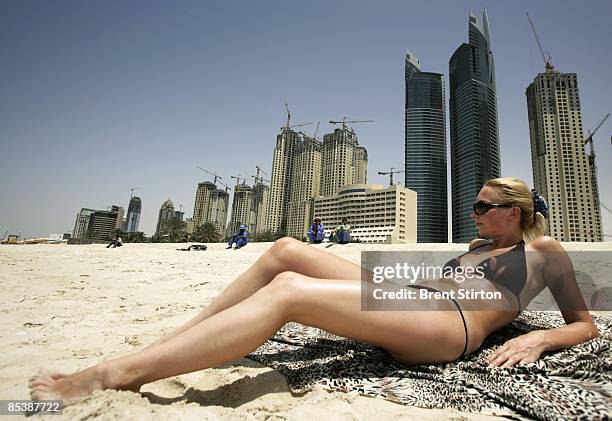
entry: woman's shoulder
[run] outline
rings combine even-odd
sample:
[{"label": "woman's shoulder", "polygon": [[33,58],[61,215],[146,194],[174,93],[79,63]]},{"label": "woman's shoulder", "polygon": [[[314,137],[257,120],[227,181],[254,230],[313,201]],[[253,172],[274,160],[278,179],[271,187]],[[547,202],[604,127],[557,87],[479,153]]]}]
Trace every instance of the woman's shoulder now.
[{"label": "woman's shoulder", "polygon": [[529,247],[537,251],[564,251],[564,249],[559,241],[553,237],[549,236],[541,236],[534,239],[528,243]]}]

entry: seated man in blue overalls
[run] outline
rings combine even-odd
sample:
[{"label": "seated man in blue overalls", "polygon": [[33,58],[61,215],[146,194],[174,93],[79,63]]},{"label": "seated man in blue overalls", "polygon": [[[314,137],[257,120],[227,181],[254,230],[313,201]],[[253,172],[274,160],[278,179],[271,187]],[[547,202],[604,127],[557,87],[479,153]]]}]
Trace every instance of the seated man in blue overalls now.
[{"label": "seated man in blue overalls", "polygon": [[311,243],[317,244],[322,242],[325,236],[324,227],[325,226],[321,223],[321,219],[317,217],[314,220],[309,229],[307,234],[309,239]]},{"label": "seated man in blue overalls", "polygon": [[351,228],[348,223],[347,218],[342,218],[342,222],[340,226],[336,227],[330,236],[330,241],[334,241],[339,244],[346,244],[351,242],[351,235],[350,237]]},{"label": "seated man in blue overalls", "polygon": [[232,248],[233,243],[237,243],[235,248],[236,250],[240,248],[245,246],[248,242],[248,231],[247,233],[246,228],[244,225],[240,225],[239,230],[239,231],[230,238],[227,249],[228,249]]}]

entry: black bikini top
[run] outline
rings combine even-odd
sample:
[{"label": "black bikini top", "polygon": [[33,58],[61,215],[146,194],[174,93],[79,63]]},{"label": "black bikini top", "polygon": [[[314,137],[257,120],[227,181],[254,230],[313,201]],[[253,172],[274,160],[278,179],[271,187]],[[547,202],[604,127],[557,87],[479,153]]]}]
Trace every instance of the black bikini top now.
[{"label": "black bikini top", "polygon": [[[485,278],[494,284],[501,285],[515,294],[518,298],[527,281],[527,271],[525,251],[525,243],[522,241],[511,249],[499,255],[488,258],[479,263],[474,269],[481,268]],[[461,258],[475,250],[486,245],[491,245],[488,243],[477,247],[446,263],[445,268],[449,267],[453,269],[460,265]]]}]

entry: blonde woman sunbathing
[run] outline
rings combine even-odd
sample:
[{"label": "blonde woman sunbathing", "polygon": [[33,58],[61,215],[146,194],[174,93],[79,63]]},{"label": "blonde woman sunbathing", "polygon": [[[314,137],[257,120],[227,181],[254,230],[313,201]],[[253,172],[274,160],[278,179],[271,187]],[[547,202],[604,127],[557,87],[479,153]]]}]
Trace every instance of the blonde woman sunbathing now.
[{"label": "blonde woman sunbathing", "polygon": [[[571,272],[571,262],[558,241],[543,235],[546,225],[546,206],[539,195],[533,193],[523,181],[511,178],[489,180],[478,194],[471,215],[480,236],[491,240],[474,239],[467,253],[448,263],[447,267],[466,266],[486,267],[486,263],[504,262],[514,275],[511,279],[498,271],[491,271],[491,279],[480,278],[461,285],[450,278],[436,284],[440,291],[467,287],[502,292],[504,299],[502,308],[471,310],[461,300],[447,299],[437,304],[447,311],[431,311],[424,301],[409,311],[365,311],[361,309],[363,269],[358,265],[290,238],[279,239],[246,271],[230,284],[225,290],[194,318],[141,351],[106,361],[72,374],[41,374],[31,379],[29,385],[32,399],[62,399],[67,403],[99,389],[124,389],[136,391],[144,384],[165,378],[216,366],[244,357],[256,349],[288,322],[298,322],[383,348],[396,360],[406,364],[451,362],[477,350],[490,333],[510,323],[543,288],[549,288],[561,308],[566,325],[551,330],[537,330],[509,340],[488,358],[492,365],[504,367],[534,362],[546,351],[570,347],[596,337],[598,333]],[[526,251],[543,252],[540,259],[530,259]],[[434,289],[431,285],[413,287]]]}]

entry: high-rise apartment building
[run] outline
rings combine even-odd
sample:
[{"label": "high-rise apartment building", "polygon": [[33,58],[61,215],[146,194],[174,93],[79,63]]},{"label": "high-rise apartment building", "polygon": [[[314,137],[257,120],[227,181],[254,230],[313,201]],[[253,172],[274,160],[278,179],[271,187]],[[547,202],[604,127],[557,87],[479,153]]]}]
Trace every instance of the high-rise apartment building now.
[{"label": "high-rise apartment building", "polygon": [[367,167],[368,155],[366,149],[358,144],[358,139],[353,129],[345,125],[324,136],[323,142],[295,132],[290,130],[289,120],[278,136],[273,158],[273,165],[268,206],[267,230],[297,237],[303,237],[313,217],[313,200],[316,195],[330,196],[336,193],[341,187],[350,184],[367,182]]},{"label": "high-rise apartment building", "polygon": [[209,222],[210,210],[211,208],[210,203],[212,194],[217,188],[215,184],[211,182],[206,181],[198,183],[193,214],[193,218],[195,227],[198,227],[204,223]]},{"label": "high-rise apartment building", "polygon": [[125,227],[125,231],[129,233],[138,232],[139,223],[141,212],[141,206],[142,208],[141,200],[137,195],[131,198],[128,209]]},{"label": "high-rise apartment building", "polygon": [[257,181],[252,190],[252,211],[253,213],[250,230],[255,235],[261,234],[267,231],[267,218],[269,194],[269,187],[261,182]]},{"label": "high-rise apartment building", "polygon": [[214,225],[218,233],[222,236],[226,229],[229,201],[229,194],[227,191],[220,189],[216,189],[211,192],[210,197],[208,217],[204,222],[208,222]]},{"label": "high-rise apartment building", "polygon": [[84,239],[88,238],[88,230],[89,224],[91,217],[95,212],[95,210],[86,208],[82,208],[77,215],[74,227],[72,234],[72,238],[80,239]]},{"label": "high-rise apartment building", "polygon": [[160,237],[164,235],[164,221],[171,220],[175,218],[175,212],[173,203],[170,198],[161,205],[158,216],[158,220],[156,228],[155,236]]},{"label": "high-rise apartment building", "polygon": [[299,142],[299,134],[290,129],[289,118],[286,127],[281,129],[281,133],[277,135],[276,144],[273,155],[271,182],[269,191],[267,229],[274,233],[278,232],[287,233],[287,225],[288,209],[291,193],[294,152]]},{"label": "high-rise apartment building", "polygon": [[469,18],[469,43],[462,44],[454,53],[449,62],[450,97],[449,101],[452,199],[452,242],[468,242],[477,236],[477,231],[474,223],[469,216],[473,202],[486,180],[500,176],[500,161],[494,61],[491,46],[488,18],[484,10],[481,25],[471,12]]},{"label": "high-rise apartment building", "polygon": [[237,232],[241,224],[244,225],[249,229],[251,219],[252,203],[252,188],[243,182],[234,187],[234,195],[232,205],[232,209],[230,221],[227,228],[227,235],[231,235]]},{"label": "high-rise apartment building", "polygon": [[533,174],[535,188],[546,200],[549,207],[548,233],[560,241],[602,241],[603,237],[600,210],[595,201],[589,161],[584,149],[582,119],[577,77],[575,73],[560,73],[550,66],[545,73],[538,74],[526,90],[528,110]]},{"label": "high-rise apartment building", "polygon": [[412,52],[407,51],[405,61],[405,187],[417,192],[418,242],[433,243],[446,243],[448,239],[447,181],[445,99],[443,75],[438,73],[421,72],[419,59]]},{"label": "high-rise apartment building", "polygon": [[115,229],[120,228],[122,223],[123,215],[123,207],[113,206],[112,205],[111,210],[102,211],[104,210],[97,210],[91,215],[88,226],[88,234],[87,238],[100,241],[108,241],[113,237]]},{"label": "high-rise apartment building", "polygon": [[368,154],[366,148],[361,146],[357,146],[354,151],[355,157],[355,171],[354,184],[363,184],[367,183],[367,172]]},{"label": "high-rise apartment building", "polygon": [[304,135],[295,150],[292,179],[291,193],[288,210],[288,214],[287,235],[299,238],[306,237],[307,230],[313,218],[313,198],[319,195],[321,182],[321,162],[322,142]]},{"label": "high-rise apartment building", "polygon": [[357,137],[352,128],[343,125],[344,127],[335,129],[333,133],[324,135],[322,149],[321,180],[321,195],[326,197],[334,195],[342,186],[355,183],[355,173],[356,155],[355,150],[358,145]]},{"label": "high-rise apartment building", "polygon": [[351,237],[355,240],[366,243],[415,243],[417,239],[417,193],[400,185],[393,185],[386,187],[375,184],[353,184],[342,187],[333,195],[329,197],[318,197],[314,199],[314,210],[316,215],[321,218],[327,235],[346,218],[351,228]]}]

